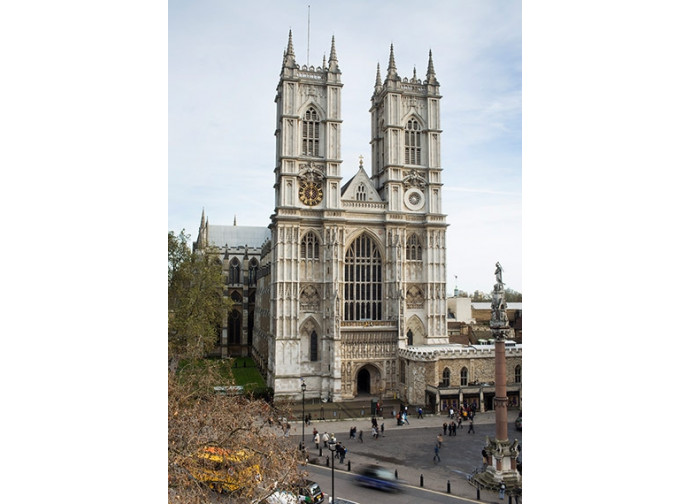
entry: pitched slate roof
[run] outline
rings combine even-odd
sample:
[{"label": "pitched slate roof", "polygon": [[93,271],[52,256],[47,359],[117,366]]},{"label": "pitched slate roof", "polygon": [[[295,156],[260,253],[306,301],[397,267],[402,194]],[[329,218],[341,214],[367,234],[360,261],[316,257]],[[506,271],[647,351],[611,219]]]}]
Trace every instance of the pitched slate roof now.
[{"label": "pitched slate roof", "polygon": [[209,245],[214,245],[220,247],[227,245],[231,247],[242,247],[247,246],[255,248],[259,248],[271,237],[271,233],[268,227],[234,226],[222,225],[208,225],[208,239]]}]

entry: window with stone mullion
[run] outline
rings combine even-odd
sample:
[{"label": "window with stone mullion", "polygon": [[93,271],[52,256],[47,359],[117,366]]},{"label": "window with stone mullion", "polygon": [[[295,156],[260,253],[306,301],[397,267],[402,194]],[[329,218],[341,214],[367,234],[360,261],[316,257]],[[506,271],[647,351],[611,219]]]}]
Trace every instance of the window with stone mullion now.
[{"label": "window with stone mullion", "polygon": [[305,114],[302,124],[302,154],[310,156],[318,156],[319,152],[319,116],[313,108],[309,108]]},{"label": "window with stone mullion", "polygon": [[346,254],[345,263],[345,320],[382,320],[382,305],[381,258],[378,250],[370,237],[364,235],[357,238],[349,248]]},{"label": "window with stone mullion", "polygon": [[421,133],[419,123],[415,120],[409,120],[405,130],[405,164],[420,165],[421,163]]}]

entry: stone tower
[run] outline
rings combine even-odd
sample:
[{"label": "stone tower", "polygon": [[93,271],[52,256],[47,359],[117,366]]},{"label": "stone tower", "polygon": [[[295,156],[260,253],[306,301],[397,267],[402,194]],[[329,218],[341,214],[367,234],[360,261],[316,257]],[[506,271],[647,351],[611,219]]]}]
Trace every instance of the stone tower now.
[{"label": "stone tower", "polygon": [[413,310],[418,303],[405,303],[411,312],[424,318],[425,334],[404,334],[408,344],[447,343],[446,277],[445,234],[447,225],[442,210],[441,190],[440,121],[440,85],[436,77],[431,50],[425,80],[418,79],[415,68],[411,78],[401,78],[397,72],[393,45],[391,45],[387,71],[383,83],[378,67],[371,109],[372,138],[371,143],[372,165],[371,179],[383,200],[388,202],[389,220],[388,231],[407,245],[412,236],[422,241],[421,245],[424,250],[420,265],[416,257],[408,257],[404,271],[394,273],[401,281],[401,288],[406,296],[419,296],[418,289],[422,289],[421,295],[425,300],[423,313]]},{"label": "stone tower", "polygon": [[[333,37],[328,61],[324,58],[322,67],[301,66],[297,64],[290,30],[287,49],[284,54],[282,68],[275,101],[277,106],[275,187],[275,213],[271,216],[272,254],[271,291],[271,331],[275,346],[275,362],[268,375],[273,375],[276,395],[299,390],[299,378],[308,375],[332,378],[334,321],[327,301],[334,297],[332,259],[323,244],[334,231],[324,218],[340,208],[341,158],[341,76]],[[310,362],[309,369],[303,369],[300,362]],[[311,383],[310,392],[318,387]]]}]

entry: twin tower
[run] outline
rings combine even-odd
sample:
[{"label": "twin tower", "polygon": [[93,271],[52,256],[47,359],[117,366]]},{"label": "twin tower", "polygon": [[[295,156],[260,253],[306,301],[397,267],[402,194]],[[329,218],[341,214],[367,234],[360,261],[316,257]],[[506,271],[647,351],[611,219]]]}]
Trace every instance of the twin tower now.
[{"label": "twin tower", "polygon": [[440,94],[430,50],[425,80],[398,76],[392,44],[386,74],[377,69],[371,105],[371,169],[367,175],[360,157],[359,167],[346,163],[356,173],[344,183],[341,173],[342,90],[343,85],[333,37],[329,56],[320,67],[298,65],[290,32],[277,90],[276,158],[274,171],[275,209],[269,226],[271,238],[262,255],[263,274],[258,280],[252,352],[262,365],[276,396],[301,398],[301,383],[306,383],[306,397],[337,400],[369,395],[405,398],[411,385],[398,349],[447,343],[446,304],[446,222],[442,210]]}]

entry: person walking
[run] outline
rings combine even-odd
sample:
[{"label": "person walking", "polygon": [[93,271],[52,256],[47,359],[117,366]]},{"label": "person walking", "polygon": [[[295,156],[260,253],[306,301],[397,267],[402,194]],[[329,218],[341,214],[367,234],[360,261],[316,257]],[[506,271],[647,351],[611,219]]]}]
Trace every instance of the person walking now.
[{"label": "person walking", "polygon": [[320,440],[320,437],[317,430],[313,439],[313,440],[315,444],[315,448],[318,452]]},{"label": "person walking", "polygon": [[471,418],[469,421],[469,427],[467,433],[475,433],[473,421]]},{"label": "person walking", "polygon": [[448,426],[446,422],[444,422],[443,425],[443,434],[446,435]]},{"label": "person walking", "polygon": [[323,445],[324,448],[326,448],[328,444],[329,438],[329,436],[327,432],[325,432],[322,437]]},{"label": "person walking", "polygon": [[384,424],[382,421],[380,428],[380,433],[383,438],[384,436]]},{"label": "person walking", "polygon": [[358,434],[358,438],[359,442],[363,443],[363,431],[364,430],[360,429]]},{"label": "person walking", "polygon": [[346,455],[346,450],[342,444],[343,443],[337,442],[336,447],[336,452],[340,460],[340,464],[344,463],[345,453]]},{"label": "person walking", "polygon": [[437,445],[440,450],[442,448],[443,438],[442,434],[440,432],[437,437]]},{"label": "person walking", "polygon": [[418,419],[423,419],[423,410],[421,406],[419,407],[418,408]]},{"label": "person walking", "polygon": [[434,463],[437,463],[441,461],[439,453],[439,446],[437,443],[434,447]]}]

